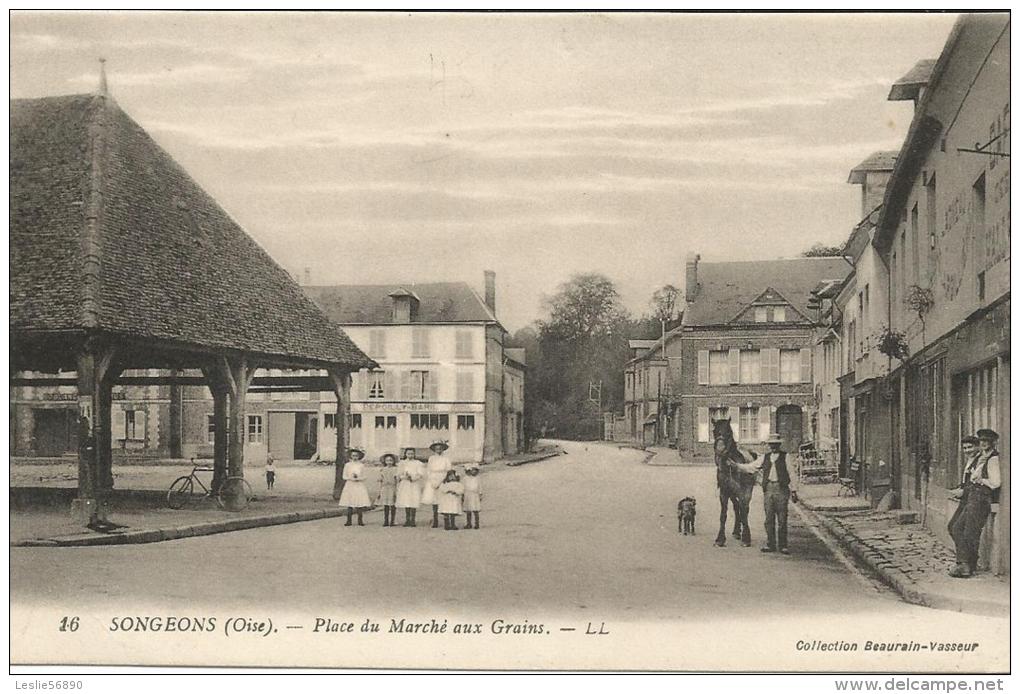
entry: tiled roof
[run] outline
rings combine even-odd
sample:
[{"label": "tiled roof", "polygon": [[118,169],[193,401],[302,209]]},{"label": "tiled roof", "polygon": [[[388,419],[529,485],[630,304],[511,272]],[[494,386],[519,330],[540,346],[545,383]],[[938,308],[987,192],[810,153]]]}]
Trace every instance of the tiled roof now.
[{"label": "tiled roof", "polygon": [[341,325],[355,324],[366,325],[393,324],[393,295],[413,294],[420,301],[413,323],[424,323],[497,322],[496,317],[480,297],[466,282],[438,282],[413,284],[305,286],[303,290],[334,323]]},{"label": "tiled roof", "polygon": [[[10,101],[10,330],[20,332],[93,328],[134,337],[170,341],[205,348],[225,348],[289,360],[335,363],[357,368],[374,364],[304,296],[290,276],[138,125],[109,98],[94,94]],[[99,271],[96,276],[87,275],[84,250],[94,238]]]},{"label": "tiled roof", "polygon": [[811,291],[821,282],[827,280],[842,280],[851,270],[849,263],[841,257],[801,258],[762,261],[699,263],[697,268],[698,288],[694,301],[687,306],[682,324],[686,327],[730,324],[754,301],[768,289],[772,289],[788,301],[801,314],[806,315]]},{"label": "tiled roof", "polygon": [[865,160],[861,162],[852,169],[849,175],[848,182],[858,184],[863,183],[865,174],[872,172],[891,172],[894,168],[896,159],[899,153],[898,151],[878,151],[869,155]]},{"label": "tiled roof", "polygon": [[929,82],[937,59],[924,59],[917,62],[905,75],[894,82],[888,96],[888,100],[911,100],[917,97],[921,90]]}]

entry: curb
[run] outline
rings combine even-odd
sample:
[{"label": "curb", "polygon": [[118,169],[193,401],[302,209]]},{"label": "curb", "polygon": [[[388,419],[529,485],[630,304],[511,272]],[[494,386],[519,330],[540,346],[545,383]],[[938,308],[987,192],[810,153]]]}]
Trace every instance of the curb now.
[{"label": "curb", "polygon": [[28,540],[11,543],[11,547],[83,547],[151,543],[279,525],[343,516],[347,512],[337,507],[304,511],[279,513],[270,515],[239,518],[158,529],[149,529],[97,535],[65,536]]},{"label": "curb", "polygon": [[557,447],[557,450],[519,461],[507,462],[506,466],[511,467],[515,467],[536,462],[538,462],[562,455],[564,451]]},{"label": "curb", "polygon": [[849,552],[857,561],[865,566],[883,582],[890,587],[907,603],[925,607],[990,616],[1001,616],[1004,606],[1000,603],[964,598],[955,598],[918,588],[917,584],[890,570],[878,562],[884,557],[878,553],[868,550],[858,538],[831,519],[818,513],[802,504],[797,504],[834,539],[841,548]]},{"label": "curb", "polygon": [[858,506],[841,506],[833,505],[815,504],[806,499],[801,498],[800,505],[807,510],[815,512],[847,512],[872,511],[871,505],[863,502]]}]

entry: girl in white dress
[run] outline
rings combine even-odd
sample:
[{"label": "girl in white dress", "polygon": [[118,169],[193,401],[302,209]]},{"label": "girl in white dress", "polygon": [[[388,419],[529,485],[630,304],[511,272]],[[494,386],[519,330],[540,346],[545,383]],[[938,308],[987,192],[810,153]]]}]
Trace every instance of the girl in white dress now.
[{"label": "girl in white dress", "polygon": [[[464,487],[463,508],[466,515],[466,529],[479,529],[480,525],[479,517],[482,495],[478,465],[473,462],[465,466],[465,476],[462,482]],[[472,513],[474,522],[472,525]]]},{"label": "girl in white dress", "polygon": [[396,507],[396,492],[398,476],[396,455],[392,453],[386,453],[381,456],[380,461],[383,467],[380,471],[380,486],[376,505],[382,505],[384,512],[384,527],[395,527]]},{"label": "girl in white dress", "polygon": [[437,489],[438,499],[438,509],[444,516],[444,530],[458,530],[456,523],[457,515],[461,514],[462,500],[464,492],[464,486],[459,480],[457,473],[452,469],[447,472],[444,482]]},{"label": "girl in white dress", "polygon": [[363,450],[359,448],[352,448],[348,451],[350,459],[343,467],[343,478],[345,482],[339,501],[339,507],[347,507],[347,520],[344,526],[351,526],[353,513],[357,513],[359,527],[364,525],[362,512],[372,504],[364,481],[365,477],[364,465],[362,461],[365,455]]},{"label": "girl in white dress", "polygon": [[398,482],[396,500],[396,507],[404,509],[405,522],[403,527],[416,527],[416,512],[421,500],[421,482],[425,475],[425,465],[416,458],[416,452],[414,448],[405,448],[402,459],[399,463],[397,469]]},{"label": "girl in white dress", "polygon": [[430,445],[430,449],[434,454],[429,458],[426,468],[426,477],[421,503],[432,506],[433,515],[432,528],[438,528],[439,500],[437,494],[438,487],[443,483],[448,472],[453,469],[451,459],[444,454],[449,447],[445,441],[437,440]]}]

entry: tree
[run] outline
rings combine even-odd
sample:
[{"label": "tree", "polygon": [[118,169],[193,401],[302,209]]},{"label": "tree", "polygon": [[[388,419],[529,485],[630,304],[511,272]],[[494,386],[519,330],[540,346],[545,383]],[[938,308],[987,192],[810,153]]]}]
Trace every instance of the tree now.
[{"label": "tree", "polygon": [[804,257],[840,257],[843,255],[841,246],[828,246],[820,243],[816,243],[801,254]]},{"label": "tree", "polygon": [[622,400],[622,367],[629,357],[628,342],[632,326],[613,282],[600,273],[577,274],[561,286],[555,295],[544,300],[550,317],[538,323],[538,348],[542,362],[534,369],[529,356],[529,378],[534,381],[533,402],[542,404],[542,416],[545,421],[532,423],[555,429],[558,436],[573,438],[596,438],[601,428],[597,416],[599,408],[588,401],[588,387],[591,382],[602,382],[604,410],[616,409]]},{"label": "tree", "polygon": [[651,299],[650,304],[653,310],[653,314],[658,320],[666,322],[667,324],[674,320],[678,315],[680,290],[673,285],[667,284],[654,292]]}]

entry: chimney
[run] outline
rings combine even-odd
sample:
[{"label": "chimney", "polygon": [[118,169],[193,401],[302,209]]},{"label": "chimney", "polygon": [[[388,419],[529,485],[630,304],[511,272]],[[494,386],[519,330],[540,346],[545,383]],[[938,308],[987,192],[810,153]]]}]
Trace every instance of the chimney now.
[{"label": "chimney", "polygon": [[485,281],[485,303],[495,315],[496,312],[496,301],[495,272],[487,269],[484,273]]},{"label": "chimney", "polygon": [[102,57],[99,58],[100,68],[100,77],[98,94],[102,96],[108,96],[108,87],[105,67],[106,59]]},{"label": "chimney", "polygon": [[311,272],[310,267],[306,266],[303,271],[303,284],[306,286],[311,286]]},{"label": "chimney", "polygon": [[700,259],[700,254],[688,254],[686,259],[685,278],[685,298],[687,302],[691,302],[696,298],[698,286],[698,279],[697,270]]}]

